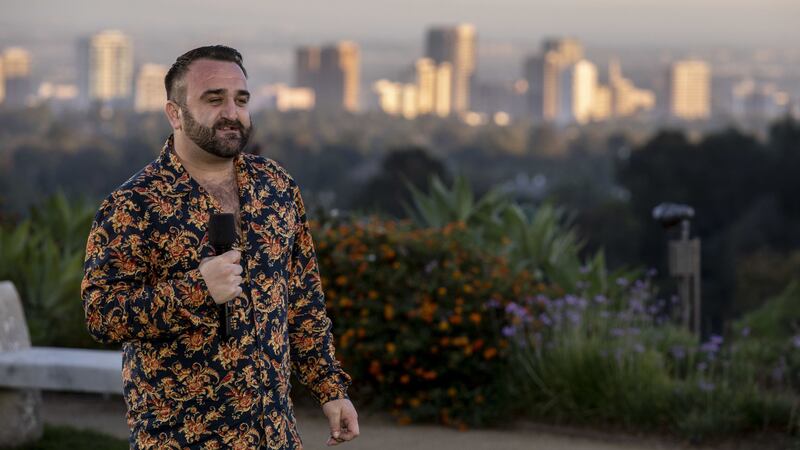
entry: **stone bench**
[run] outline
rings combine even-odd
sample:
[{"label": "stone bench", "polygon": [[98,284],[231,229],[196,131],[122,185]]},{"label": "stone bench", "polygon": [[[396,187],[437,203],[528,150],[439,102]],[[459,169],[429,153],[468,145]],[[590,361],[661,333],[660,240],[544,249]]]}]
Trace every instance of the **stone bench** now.
[{"label": "stone bench", "polygon": [[112,394],[122,394],[122,354],[118,351],[39,347],[32,347],[19,295],[12,283],[3,280],[0,284],[0,418],[0,448],[20,445],[38,440],[42,435],[41,406],[41,390],[73,391]]}]

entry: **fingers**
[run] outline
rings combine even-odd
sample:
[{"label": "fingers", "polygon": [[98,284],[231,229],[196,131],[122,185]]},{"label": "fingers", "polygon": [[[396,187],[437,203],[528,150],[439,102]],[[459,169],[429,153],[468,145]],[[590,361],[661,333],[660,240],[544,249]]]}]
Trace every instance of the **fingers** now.
[{"label": "fingers", "polygon": [[231,250],[227,252],[226,252],[219,256],[221,257],[227,262],[233,264],[238,263],[241,257],[241,252],[237,250]]},{"label": "fingers", "polygon": [[331,434],[327,440],[326,445],[331,446],[337,445],[343,442],[352,440],[359,436],[360,432],[357,418],[357,414],[354,409],[346,408],[332,410],[328,417],[331,430]]},{"label": "fingers", "polygon": [[342,419],[343,426],[342,429],[341,438],[347,441],[351,440],[359,436],[359,427],[355,411],[347,411]]}]

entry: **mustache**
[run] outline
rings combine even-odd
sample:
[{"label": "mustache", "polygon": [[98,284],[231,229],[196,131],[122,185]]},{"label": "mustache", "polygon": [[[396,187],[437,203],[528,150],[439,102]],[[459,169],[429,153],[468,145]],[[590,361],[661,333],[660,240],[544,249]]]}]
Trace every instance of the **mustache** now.
[{"label": "mustache", "polygon": [[236,120],[225,119],[221,119],[215,123],[214,128],[219,129],[226,127],[230,127],[238,129],[240,131],[244,131],[244,126],[240,121]]}]

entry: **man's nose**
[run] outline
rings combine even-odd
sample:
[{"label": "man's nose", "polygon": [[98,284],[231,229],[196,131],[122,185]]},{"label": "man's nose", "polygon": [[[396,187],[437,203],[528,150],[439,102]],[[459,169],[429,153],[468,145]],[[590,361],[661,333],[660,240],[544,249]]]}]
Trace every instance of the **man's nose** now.
[{"label": "man's nose", "polygon": [[225,103],[222,109],[221,114],[223,118],[234,120],[237,118],[237,108],[234,99],[228,99]]}]

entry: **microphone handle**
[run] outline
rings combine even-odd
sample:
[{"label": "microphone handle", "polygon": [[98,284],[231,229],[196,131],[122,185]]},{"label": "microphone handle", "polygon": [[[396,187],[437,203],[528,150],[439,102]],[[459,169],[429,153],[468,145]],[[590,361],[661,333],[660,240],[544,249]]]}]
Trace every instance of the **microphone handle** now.
[{"label": "microphone handle", "polygon": [[[222,340],[227,340],[232,334],[231,318],[233,313],[232,310],[231,299],[230,301],[217,305],[220,321],[219,333]],[[214,247],[216,255],[220,255],[232,249],[230,246],[216,246]]]}]

